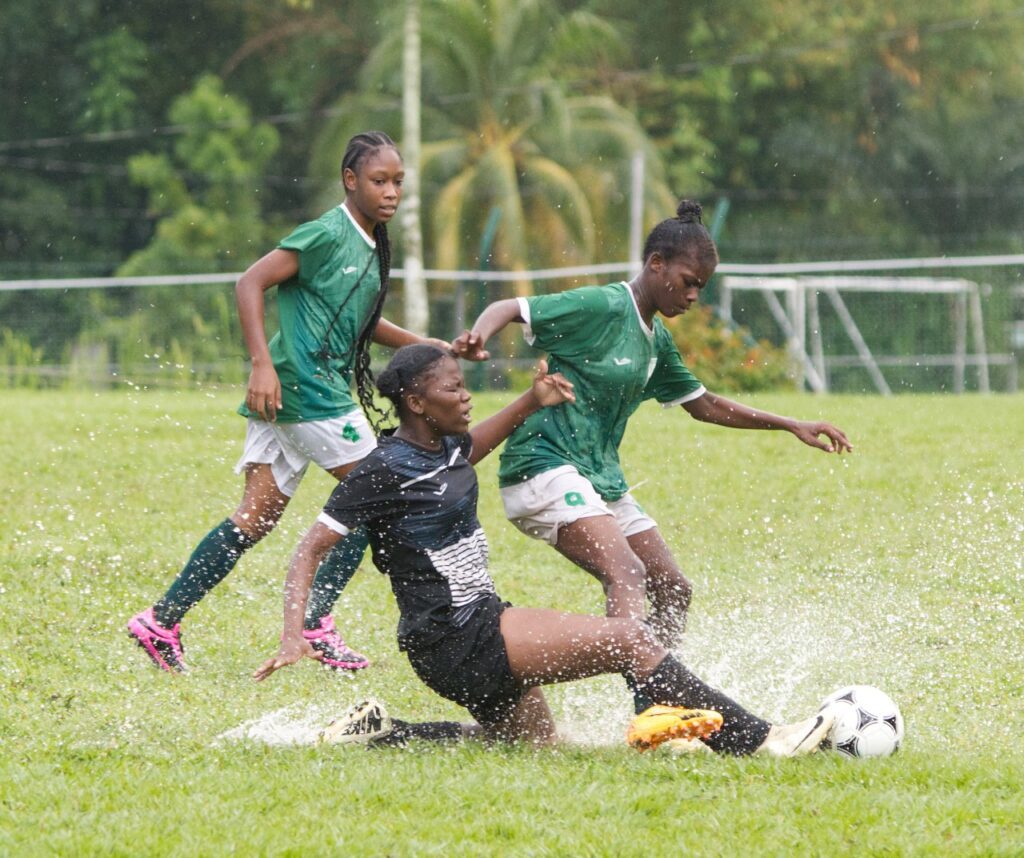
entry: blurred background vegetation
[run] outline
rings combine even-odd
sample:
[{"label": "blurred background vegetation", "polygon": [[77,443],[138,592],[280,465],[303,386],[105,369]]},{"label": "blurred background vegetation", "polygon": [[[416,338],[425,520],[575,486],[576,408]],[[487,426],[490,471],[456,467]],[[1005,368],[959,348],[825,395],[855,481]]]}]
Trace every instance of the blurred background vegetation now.
[{"label": "blurred background vegetation", "polygon": [[[1007,253],[1024,251],[1024,48],[1024,4],[1004,0],[856,1],[650,0],[422,0],[424,262],[427,268],[520,270],[628,259],[630,157],[645,155],[644,229],[671,214],[682,195],[701,199],[710,217],[728,211],[719,239],[722,260],[733,262]],[[241,271],[291,228],[341,200],[337,169],[346,139],[358,129],[381,128],[400,141],[403,5],[312,0],[214,0],[170,4],[144,0],[2,0],[0,14],[0,279]],[[19,371],[38,363],[80,367],[79,380],[105,366],[146,364],[166,378],[237,380],[245,370],[230,287],[0,291],[0,383],[44,383],[42,375]],[[785,360],[772,345],[720,327],[711,317],[690,320],[691,333],[676,335],[707,377],[740,389],[785,379]],[[436,333],[450,337],[452,284],[434,283]],[[402,262],[402,234],[395,222],[396,262]],[[1020,283],[1020,270],[997,275]]]}]

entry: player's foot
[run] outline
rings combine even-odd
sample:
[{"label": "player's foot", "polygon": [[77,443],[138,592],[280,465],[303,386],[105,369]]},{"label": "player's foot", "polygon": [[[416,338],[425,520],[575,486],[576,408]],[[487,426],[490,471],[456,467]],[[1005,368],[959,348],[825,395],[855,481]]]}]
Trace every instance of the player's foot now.
[{"label": "player's foot", "polygon": [[345,642],[337,631],[332,616],[328,615],[320,619],[320,628],[312,630],[303,630],[303,636],[315,650],[323,654],[322,664],[335,669],[356,670],[367,667],[369,663],[367,657],[352,650]]},{"label": "player's foot", "polygon": [[698,739],[709,736],[721,728],[723,721],[722,716],[716,711],[657,705],[649,708],[635,717],[628,728],[626,739],[629,745],[640,750],[653,748],[671,739]]},{"label": "player's foot", "polygon": [[832,729],[835,715],[827,709],[814,716],[801,722],[788,725],[772,725],[765,740],[755,753],[764,754],[780,757],[793,757],[815,752],[820,748]]},{"label": "player's foot", "polygon": [[384,707],[380,702],[370,699],[357,704],[337,719],[333,721],[320,733],[319,742],[326,744],[344,744],[348,743],[369,744],[375,740],[382,739],[389,735],[393,730],[392,720]]},{"label": "player's foot", "polygon": [[163,628],[155,619],[153,609],[150,608],[132,617],[127,626],[129,636],[145,650],[157,667],[165,671],[182,673],[187,671],[180,636],[180,624],[176,624],[172,629]]}]

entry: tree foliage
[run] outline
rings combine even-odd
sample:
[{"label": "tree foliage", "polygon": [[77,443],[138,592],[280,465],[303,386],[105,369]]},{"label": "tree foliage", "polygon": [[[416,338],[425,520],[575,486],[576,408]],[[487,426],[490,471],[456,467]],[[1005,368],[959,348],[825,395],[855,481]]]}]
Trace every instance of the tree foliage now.
[{"label": "tree foliage", "polygon": [[[662,162],[633,114],[606,95],[577,91],[572,87],[580,68],[590,63],[610,63],[625,56],[626,47],[616,30],[600,17],[584,11],[562,14],[551,0],[434,0],[423,3],[423,182],[427,224],[428,261],[441,268],[477,267],[483,230],[492,211],[501,213],[489,264],[506,269],[591,261],[599,245],[604,252],[624,252],[627,226],[624,209],[632,153],[644,150],[649,160],[647,194],[651,222],[673,204],[663,180]],[[382,40],[368,58],[358,94],[343,103],[340,117],[318,143],[326,165],[334,163],[346,140],[370,115],[387,127],[398,129],[397,102],[400,84],[401,27],[386,25]]]},{"label": "tree foliage", "polygon": [[[1024,12],[1014,0],[936,0],[927,4],[815,0],[692,0],[423,0],[425,263],[430,267],[477,267],[485,223],[500,211],[498,234],[486,264],[509,269],[626,257],[629,155],[640,149],[647,159],[646,227],[672,212],[679,196],[732,201],[720,246],[724,260],[741,261],[1015,251],[1024,247],[1023,164],[1018,137],[1024,122]],[[0,276],[9,278],[244,268],[288,227],[339,200],[338,163],[347,135],[370,126],[399,136],[401,7],[311,0],[220,0],[203,4],[169,4],[148,0],[6,0],[0,36]],[[0,317],[17,320],[17,335],[51,360],[113,305],[127,311],[123,297],[85,302],[61,292],[0,292]],[[174,310],[163,315],[167,331],[197,331]],[[207,306],[195,318],[215,318],[221,310]],[[396,262],[401,263],[401,230],[396,228]],[[138,337],[168,343],[168,332]]]}]

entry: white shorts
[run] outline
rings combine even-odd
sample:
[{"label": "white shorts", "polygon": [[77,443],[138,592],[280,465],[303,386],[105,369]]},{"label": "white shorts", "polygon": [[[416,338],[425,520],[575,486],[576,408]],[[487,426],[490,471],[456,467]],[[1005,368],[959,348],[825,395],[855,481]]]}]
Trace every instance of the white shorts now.
[{"label": "white shorts", "polygon": [[555,545],[561,527],[583,518],[606,515],[613,516],[626,537],[657,527],[656,522],[648,516],[628,492],[616,501],[609,502],[602,499],[590,482],[571,465],[564,465],[544,472],[523,482],[500,490],[507,517],[517,528],[527,535]]},{"label": "white shorts", "polygon": [[273,423],[249,417],[243,454],[235,467],[235,473],[241,473],[248,464],[269,464],[277,486],[285,496],[293,496],[310,463],[314,462],[326,471],[361,460],[376,447],[376,438],[364,414],[358,409],[338,418],[296,423]]}]

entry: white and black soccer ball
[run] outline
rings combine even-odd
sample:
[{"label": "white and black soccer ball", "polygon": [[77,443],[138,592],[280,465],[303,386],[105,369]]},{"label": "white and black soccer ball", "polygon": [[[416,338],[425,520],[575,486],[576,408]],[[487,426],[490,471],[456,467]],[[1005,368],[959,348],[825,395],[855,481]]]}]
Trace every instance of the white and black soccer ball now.
[{"label": "white and black soccer ball", "polygon": [[826,740],[824,747],[830,747],[842,754],[853,757],[871,757],[888,756],[898,751],[904,736],[904,721],[898,706],[887,694],[875,687],[864,685],[851,685],[839,689],[825,698],[819,711],[830,709],[835,713],[835,723]]}]

